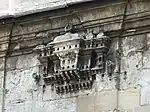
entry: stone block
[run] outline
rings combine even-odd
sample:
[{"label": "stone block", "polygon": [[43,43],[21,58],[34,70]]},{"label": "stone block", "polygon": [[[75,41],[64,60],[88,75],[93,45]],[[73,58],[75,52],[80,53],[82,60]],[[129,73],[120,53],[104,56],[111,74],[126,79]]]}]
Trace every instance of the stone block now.
[{"label": "stone block", "polygon": [[93,94],[86,96],[84,96],[77,98],[77,112],[98,112],[105,111],[114,110],[112,109],[116,108],[117,104],[117,91],[113,90],[115,91],[105,91]]},{"label": "stone block", "polygon": [[140,100],[140,91],[137,87],[137,89],[130,89],[117,92],[117,90],[113,90],[107,91],[97,92],[97,93],[86,96],[81,96],[77,98],[77,112],[106,112],[111,111],[118,107],[120,111],[121,110],[125,110],[131,112],[132,112],[133,108],[139,106]]},{"label": "stone block", "polygon": [[124,110],[128,110],[132,109],[140,104],[140,89],[127,89],[129,90],[120,91],[119,93],[119,97],[118,102],[119,100],[118,105],[119,103],[119,108]]},{"label": "stone block", "polygon": [[134,108],[134,112],[150,112],[150,105],[145,105],[147,106],[142,106],[136,107]]},{"label": "stone block", "polygon": [[95,95],[90,95],[86,96],[81,96],[77,98],[77,105],[76,109],[77,107],[77,112],[94,112],[94,107],[95,107],[94,103],[95,97],[96,99]]},{"label": "stone block", "polygon": [[94,101],[95,105],[95,111],[92,112],[96,112],[107,111],[112,110],[117,107],[117,90],[113,90],[111,91],[104,91],[96,94],[96,96],[94,100],[96,101]]}]

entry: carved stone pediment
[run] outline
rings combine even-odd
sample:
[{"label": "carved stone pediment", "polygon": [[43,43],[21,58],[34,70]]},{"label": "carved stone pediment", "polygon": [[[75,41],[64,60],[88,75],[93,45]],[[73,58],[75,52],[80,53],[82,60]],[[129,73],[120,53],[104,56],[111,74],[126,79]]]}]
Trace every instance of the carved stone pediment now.
[{"label": "carved stone pediment", "polygon": [[77,91],[85,89],[91,89],[93,84],[96,79],[96,75],[104,74],[105,70],[106,63],[105,56],[106,56],[109,49],[110,43],[111,42],[109,37],[105,36],[102,32],[96,35],[93,35],[91,31],[88,31],[87,34],[86,38],[84,38],[80,35],[78,33],[74,33],[68,32],[66,34],[55,37],[55,39],[51,42],[46,45],[48,46],[41,45],[37,46],[34,50],[39,54],[39,59],[42,65],[40,73],[42,76],[45,83],[45,85],[50,85],[54,86],[57,93],[60,94],[68,93]]}]

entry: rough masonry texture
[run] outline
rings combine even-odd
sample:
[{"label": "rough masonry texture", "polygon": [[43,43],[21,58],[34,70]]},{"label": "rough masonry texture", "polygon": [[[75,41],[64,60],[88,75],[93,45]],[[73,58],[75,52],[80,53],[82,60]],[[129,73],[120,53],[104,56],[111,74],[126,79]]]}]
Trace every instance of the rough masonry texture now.
[{"label": "rough masonry texture", "polygon": [[[0,20],[0,86],[1,84],[0,93],[0,106],[1,112],[149,112],[150,108],[150,6],[150,2],[146,0],[134,0],[130,1],[118,0],[107,0],[105,1],[95,1],[71,5],[65,8],[32,14],[14,18],[9,17]],[[98,64],[96,60],[100,61],[104,59],[104,67],[99,71],[94,72],[94,77],[93,72],[89,73],[88,77],[82,78],[78,77],[79,72],[73,72],[72,68],[88,71],[89,68],[94,68]],[[105,54],[99,55],[99,45],[101,42],[102,37],[107,37],[103,40],[112,40],[105,45],[108,46]],[[82,51],[81,59],[83,62],[79,63],[80,62],[78,50]],[[68,57],[73,58],[75,61],[68,63]],[[83,51],[88,47],[96,51],[95,53],[89,50]],[[73,27],[65,29],[66,25],[70,25]],[[80,46],[81,41],[87,43]],[[58,61],[60,67],[56,67]],[[104,57],[102,59],[97,56]],[[86,82],[90,82],[92,80],[92,84]]]}]

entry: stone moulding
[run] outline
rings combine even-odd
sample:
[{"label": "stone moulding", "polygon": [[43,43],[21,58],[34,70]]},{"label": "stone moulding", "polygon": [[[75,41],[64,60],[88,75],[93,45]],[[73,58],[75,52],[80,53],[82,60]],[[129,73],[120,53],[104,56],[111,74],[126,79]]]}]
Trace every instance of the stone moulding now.
[{"label": "stone moulding", "polygon": [[44,85],[49,85],[53,86],[55,91],[59,94],[62,94],[74,92],[81,90],[91,89],[93,84],[96,79],[96,76],[99,75],[103,74],[105,72],[106,64],[106,60],[105,58],[109,49],[111,41],[109,37],[104,35],[104,33],[100,32],[101,33],[95,35],[91,30],[88,30],[86,36],[84,37],[77,33],[70,33],[72,32],[66,30],[66,34],[55,37],[53,41],[52,41],[46,45],[38,45],[34,50],[39,56],[38,58],[41,64],[40,69],[40,74],[42,78],[44,81]]}]

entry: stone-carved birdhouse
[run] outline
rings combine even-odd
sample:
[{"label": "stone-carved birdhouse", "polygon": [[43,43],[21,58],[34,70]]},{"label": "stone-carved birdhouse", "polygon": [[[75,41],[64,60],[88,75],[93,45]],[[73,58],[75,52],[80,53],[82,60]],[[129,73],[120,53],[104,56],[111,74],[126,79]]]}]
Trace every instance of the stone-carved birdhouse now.
[{"label": "stone-carved birdhouse", "polygon": [[67,30],[66,29],[66,33],[62,35],[55,37],[54,40],[46,45],[41,45],[37,46],[34,50],[39,54],[39,59],[41,64],[40,71],[41,77],[43,78],[45,85],[52,85],[58,94],[63,94],[67,93],[76,92],[80,90],[91,89],[93,84],[96,79],[96,75],[100,75],[104,73],[105,71],[106,62],[105,57],[106,56],[109,49],[110,43],[110,38],[106,36],[102,33],[95,35],[92,34],[92,31],[89,30],[87,33],[87,36],[83,38],[80,34],[76,33],[72,33]]}]

